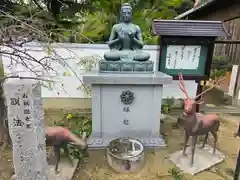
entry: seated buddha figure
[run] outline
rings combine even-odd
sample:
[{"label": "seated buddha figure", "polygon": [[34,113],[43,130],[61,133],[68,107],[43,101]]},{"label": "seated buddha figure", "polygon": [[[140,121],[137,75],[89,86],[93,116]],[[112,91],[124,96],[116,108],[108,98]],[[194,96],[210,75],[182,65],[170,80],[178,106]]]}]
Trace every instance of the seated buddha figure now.
[{"label": "seated buddha figure", "polygon": [[150,54],[142,51],[143,45],[142,35],[141,30],[139,26],[132,23],[132,8],[129,3],[124,3],[121,8],[120,13],[120,23],[113,26],[111,32],[109,40],[108,45],[110,49],[110,52],[106,52],[104,55],[104,59],[107,61],[117,61],[122,60],[126,61],[131,60],[143,62],[141,61],[148,61],[150,57]]}]

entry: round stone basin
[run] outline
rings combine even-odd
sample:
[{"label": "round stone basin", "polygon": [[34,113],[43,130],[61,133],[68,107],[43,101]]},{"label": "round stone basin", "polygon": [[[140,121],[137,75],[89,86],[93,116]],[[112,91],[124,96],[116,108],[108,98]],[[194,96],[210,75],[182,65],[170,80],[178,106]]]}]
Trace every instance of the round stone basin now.
[{"label": "round stone basin", "polygon": [[142,143],[138,140],[131,138],[119,138],[112,140],[107,147],[106,151],[107,155],[107,161],[110,167],[115,171],[121,173],[129,173],[136,172],[140,170],[141,170],[144,165],[144,147]]}]

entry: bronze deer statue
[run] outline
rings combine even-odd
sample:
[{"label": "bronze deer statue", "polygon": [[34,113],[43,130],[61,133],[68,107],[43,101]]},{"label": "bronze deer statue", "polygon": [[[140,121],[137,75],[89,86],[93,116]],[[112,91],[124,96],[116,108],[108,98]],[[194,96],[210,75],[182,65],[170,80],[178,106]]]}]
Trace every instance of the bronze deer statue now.
[{"label": "bronze deer statue", "polygon": [[60,162],[60,150],[62,147],[64,151],[70,161],[71,164],[73,165],[72,159],[70,157],[70,153],[68,149],[67,145],[70,144],[74,146],[79,149],[87,150],[87,148],[86,133],[84,132],[81,138],[78,137],[74,134],[67,128],[59,126],[56,126],[52,127],[46,127],[45,129],[46,145],[49,146],[53,146],[54,151],[56,160],[55,167],[55,172],[58,173],[59,173],[59,171],[58,167]]},{"label": "bronze deer statue", "polygon": [[[202,95],[212,89],[220,83],[224,81],[225,79],[222,80],[217,83],[196,96],[195,98],[191,99],[188,94],[187,90],[186,90],[182,74],[180,73],[178,74],[179,78],[179,86],[182,92],[185,94],[186,98],[184,101],[184,110],[183,114],[181,118],[182,124],[184,128],[185,132],[185,138],[183,151],[183,155],[186,156],[186,152],[187,144],[188,141],[190,136],[192,136],[192,140],[191,159],[190,165],[192,166],[194,162],[194,157],[197,139],[198,135],[205,135],[204,142],[203,140],[202,148],[204,148],[207,141],[208,135],[210,131],[214,138],[214,140],[213,154],[215,153],[217,140],[218,139],[217,134],[218,131],[220,126],[220,117],[215,114],[209,114],[205,115],[198,113],[196,113],[196,106],[197,104],[201,104],[205,101],[203,101],[203,97]],[[196,99],[200,98],[200,100]],[[179,123],[180,119],[178,119]]]}]

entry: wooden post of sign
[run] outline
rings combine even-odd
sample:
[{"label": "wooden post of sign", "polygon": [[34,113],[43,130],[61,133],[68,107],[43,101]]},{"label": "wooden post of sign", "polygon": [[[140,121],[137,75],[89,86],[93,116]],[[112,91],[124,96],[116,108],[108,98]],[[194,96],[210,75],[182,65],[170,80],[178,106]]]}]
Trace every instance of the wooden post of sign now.
[{"label": "wooden post of sign", "polygon": [[236,82],[234,90],[233,99],[233,104],[237,106],[240,106],[240,66],[238,66],[237,77],[236,78]]},{"label": "wooden post of sign", "polygon": [[[196,95],[200,94],[202,91],[201,81],[199,81],[195,82],[199,85],[197,85],[197,90]],[[198,104],[196,104],[196,112],[199,113],[200,109],[200,105]],[[198,100],[202,97],[197,98],[199,99],[195,99]]]},{"label": "wooden post of sign", "polygon": [[[198,83],[196,95],[200,94],[202,92],[204,85],[205,87],[206,82],[205,80],[203,84],[202,85],[201,81],[196,81],[194,82]],[[199,113],[200,111],[200,105],[198,104],[196,104],[196,112]],[[197,98],[199,99],[195,99],[198,100],[202,97]]]},{"label": "wooden post of sign", "polygon": [[239,180],[240,168],[240,149],[239,151],[237,161],[234,175],[234,180]]},{"label": "wooden post of sign", "polygon": [[[232,180],[238,180],[239,179],[240,169],[240,149],[239,151],[237,161],[234,175],[234,179]],[[240,122],[239,125],[238,130],[236,134],[239,138],[240,136]]]}]

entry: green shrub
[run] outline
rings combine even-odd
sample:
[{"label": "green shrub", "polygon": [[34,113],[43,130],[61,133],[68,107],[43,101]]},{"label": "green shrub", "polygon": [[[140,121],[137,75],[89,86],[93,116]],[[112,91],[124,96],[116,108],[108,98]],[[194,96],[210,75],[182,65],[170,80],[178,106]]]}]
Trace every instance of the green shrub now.
[{"label": "green shrub", "polygon": [[[72,114],[73,113],[69,113],[65,114],[62,121],[53,123],[57,126],[63,126],[69,128],[73,134],[74,134],[77,136],[82,136],[80,135],[84,133],[82,132],[86,132],[88,138],[91,133],[92,127],[92,125],[91,120],[89,116],[82,116],[82,115],[78,113]],[[82,160],[86,155],[86,151],[84,150],[80,150],[71,145],[68,146],[70,152],[70,156],[71,154],[72,158]]]}]

